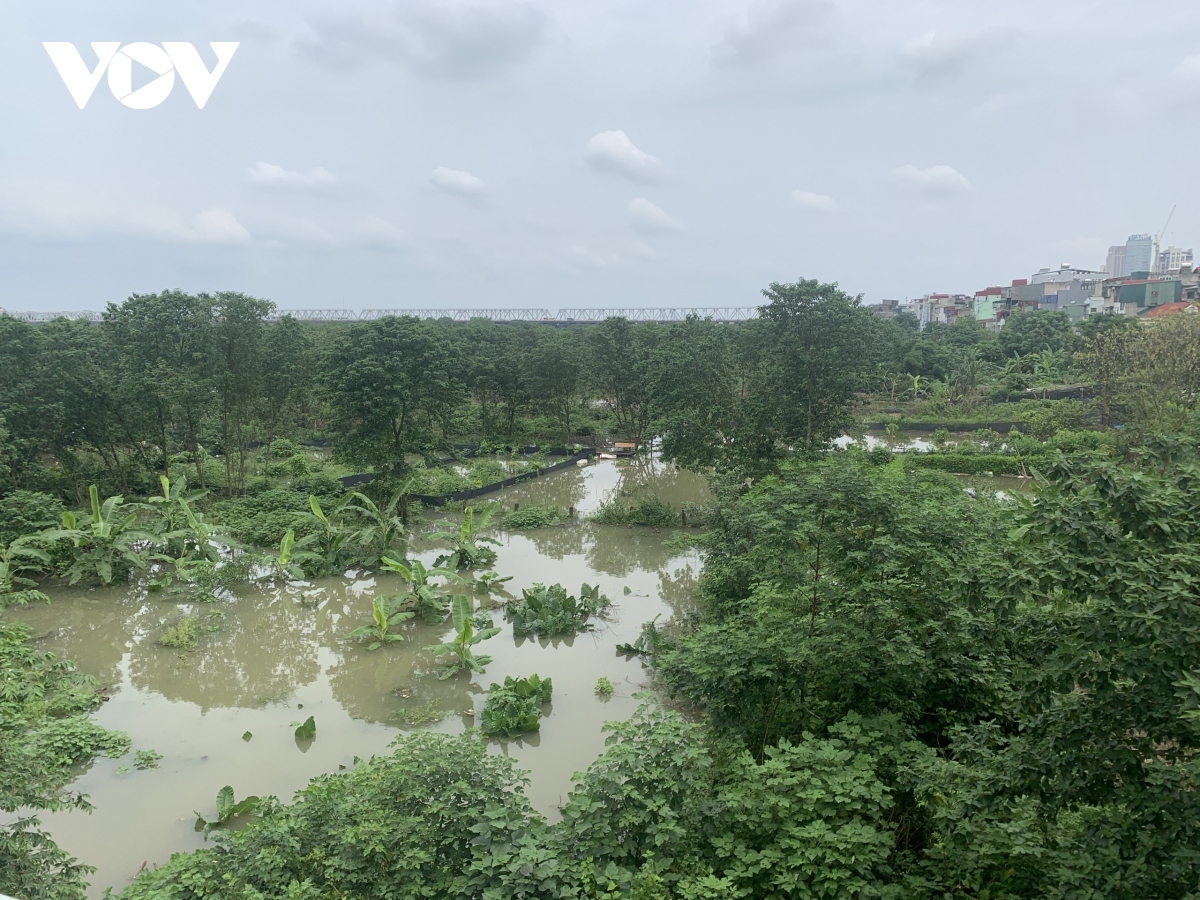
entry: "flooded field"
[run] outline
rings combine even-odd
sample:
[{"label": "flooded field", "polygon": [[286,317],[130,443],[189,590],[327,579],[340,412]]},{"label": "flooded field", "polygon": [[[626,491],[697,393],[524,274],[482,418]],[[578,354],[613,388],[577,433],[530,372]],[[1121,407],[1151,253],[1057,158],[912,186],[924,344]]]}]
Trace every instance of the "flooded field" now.
[{"label": "flooded field", "polygon": [[[514,578],[504,586],[514,595],[535,583],[561,583],[574,595],[582,582],[598,584],[614,605],[594,631],[554,642],[515,639],[510,626],[475,649],[494,657],[483,676],[439,680],[424,645],[438,643],[452,628],[411,622],[403,626],[407,640],[372,652],[346,635],[369,620],[373,596],[401,592],[398,576],[368,572],[262,591],[245,589],[233,600],[188,607],[138,590],[64,589],[50,591],[53,603],[7,611],[4,616],[28,623],[42,648],[73,659],[106,689],[109,699],[94,716],[101,725],[129,733],[135,750],[154,750],[164,756],[156,770],[133,769],[133,753],[119,760],[100,759],[70,787],[90,796],[95,812],[44,814],[42,820],[62,847],[96,869],[90,896],[126,885],[142,866],[161,863],[173,852],[204,846],[194,812],[212,813],[217,790],[229,783],[237,795],[289,796],[314,776],[354,765],[354,758],[387,752],[388,743],[407,730],[428,729],[456,733],[473,729],[489,683],[534,673],[554,679],[553,708],[538,734],[521,741],[491,742],[494,752],[508,754],[531,773],[530,799],[550,817],[569,791],[571,775],[587,766],[604,748],[603,721],[629,717],[649,679],[640,661],[615,654],[615,645],[636,640],[643,623],[660,616],[666,621],[689,604],[700,567],[697,555],[666,550],[667,531],[573,523],[522,533],[499,533],[497,573]],[[651,464],[624,467],[602,462],[584,469],[556,473],[493,495],[501,505],[554,505],[585,516],[614,496],[641,487],[675,506],[708,499],[703,477]],[[197,649],[186,653],[159,644],[163,629],[191,614],[200,614],[201,635]],[[317,737],[310,743],[296,740],[295,725],[312,715]],[[429,565],[438,551],[417,541],[411,554]],[[610,698],[597,697],[593,686],[605,675],[617,688]],[[501,609],[495,609],[495,625],[505,625]]]}]

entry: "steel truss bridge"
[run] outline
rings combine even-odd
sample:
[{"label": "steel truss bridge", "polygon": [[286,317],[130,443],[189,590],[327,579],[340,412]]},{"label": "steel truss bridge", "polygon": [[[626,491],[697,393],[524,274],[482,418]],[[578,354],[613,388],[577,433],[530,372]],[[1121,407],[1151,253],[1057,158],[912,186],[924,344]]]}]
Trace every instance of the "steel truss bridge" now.
[{"label": "steel truss bridge", "polygon": [[[649,322],[665,324],[683,322],[690,316],[725,323],[744,322],[758,317],[758,307],[690,308],[686,307],[668,308],[567,308],[553,312],[547,309],[367,309],[359,311],[339,309],[278,310],[272,318],[276,320],[285,316],[312,323],[338,323],[370,321],[390,316],[406,316],[430,320],[448,319],[455,322],[465,322],[475,319],[489,320],[496,323],[539,323],[555,325],[592,324],[611,318],[623,318],[633,322]],[[97,323],[102,321],[103,313],[96,311],[76,311],[72,312],[6,312],[9,316],[30,323],[43,323],[58,319],[82,320]]]}]

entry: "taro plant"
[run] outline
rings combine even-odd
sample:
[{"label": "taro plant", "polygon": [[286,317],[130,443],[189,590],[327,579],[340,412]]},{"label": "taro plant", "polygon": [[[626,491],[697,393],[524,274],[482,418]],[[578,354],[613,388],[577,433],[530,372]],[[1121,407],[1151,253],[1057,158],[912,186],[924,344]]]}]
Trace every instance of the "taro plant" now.
[{"label": "taro plant", "polygon": [[542,707],[551,701],[552,683],[550,678],[541,679],[536,673],[526,678],[515,679],[507,675],[503,685],[491,683],[485,707],[480,718],[483,733],[504,737],[509,737],[517,734],[535,732],[540,729],[540,719],[543,714]]},{"label": "taro plant", "polygon": [[475,654],[473,648],[481,642],[498,634],[502,629],[487,626],[477,629],[474,621],[471,599],[465,595],[455,595],[451,600],[451,618],[455,635],[443,643],[424,647],[440,659],[445,657],[440,679],[445,680],[461,672],[482,673],[486,665],[491,662],[491,656]]},{"label": "taro plant", "polygon": [[350,632],[349,637],[371,640],[366,649],[373,651],[378,649],[386,643],[404,641],[403,635],[391,631],[392,628],[414,617],[415,612],[397,609],[392,598],[375,596],[372,606],[372,622]]},{"label": "taro plant", "polygon": [[359,517],[363,525],[354,535],[354,542],[360,546],[365,565],[375,566],[383,557],[392,555],[398,550],[403,555],[407,530],[403,520],[403,504],[405,496],[412,491],[413,479],[409,479],[394,492],[386,504],[381,508],[367,496],[357,491],[347,495],[346,511]]},{"label": "taro plant", "polygon": [[0,545],[0,609],[10,606],[23,605],[37,601],[49,602],[48,596],[36,589],[38,583],[28,576],[44,570],[50,561],[49,555],[44,551],[32,545],[33,535],[14,538],[7,546]]},{"label": "taro plant", "polygon": [[397,573],[410,584],[410,591],[398,599],[402,607],[418,613],[427,624],[435,624],[444,620],[447,610],[447,599],[441,594],[431,578],[443,578],[446,583],[465,584],[467,580],[452,570],[438,566],[428,570],[419,560],[407,563],[385,557],[381,561],[381,568]]},{"label": "taro plant", "polygon": [[254,812],[262,801],[258,796],[248,796],[239,801],[235,802],[234,792],[230,785],[225,785],[216,796],[216,805],[217,813],[216,818],[210,819],[196,812],[197,820],[196,827],[206,835],[214,829],[227,826],[236,817]]},{"label": "taro plant", "polygon": [[436,531],[429,536],[434,539],[449,541],[453,548],[451,553],[439,557],[436,561],[436,565],[447,563],[454,569],[472,569],[490,565],[495,561],[497,555],[490,545],[500,545],[499,540],[482,535],[482,531],[488,527],[497,507],[491,504],[480,510],[477,515],[473,507],[466,507],[457,531]]},{"label": "taro plant", "polygon": [[138,505],[125,503],[122,496],[109,497],[102,504],[99,499],[97,485],[89,487],[90,513],[80,517],[69,511],[63,513],[62,528],[42,532],[40,538],[49,542],[67,538],[72,544],[71,563],[67,572],[69,583],[74,585],[84,578],[95,578],[106,585],[125,578],[135,569],[145,569],[149,558],[149,549],[155,541],[155,535],[135,527],[138,516]]},{"label": "taro plant", "polygon": [[507,605],[507,615],[513,623],[515,636],[530,636],[547,637],[571,635],[593,628],[589,619],[600,614],[611,605],[611,601],[599,592],[599,586],[582,585],[578,598],[569,595],[560,583],[548,586],[539,583],[522,592],[522,599]]}]

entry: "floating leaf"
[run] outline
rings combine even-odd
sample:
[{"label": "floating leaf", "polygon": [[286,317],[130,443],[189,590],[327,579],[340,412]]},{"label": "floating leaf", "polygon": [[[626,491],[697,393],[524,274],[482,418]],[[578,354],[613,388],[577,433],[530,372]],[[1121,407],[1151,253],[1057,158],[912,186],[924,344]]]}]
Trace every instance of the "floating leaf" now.
[{"label": "floating leaf", "polygon": [[295,731],[295,736],[297,740],[306,740],[310,741],[315,739],[316,731],[315,720],[313,716],[309,716]]},{"label": "floating leaf", "polygon": [[253,738],[253,734],[249,731],[245,731],[242,736],[242,741],[249,742]]}]

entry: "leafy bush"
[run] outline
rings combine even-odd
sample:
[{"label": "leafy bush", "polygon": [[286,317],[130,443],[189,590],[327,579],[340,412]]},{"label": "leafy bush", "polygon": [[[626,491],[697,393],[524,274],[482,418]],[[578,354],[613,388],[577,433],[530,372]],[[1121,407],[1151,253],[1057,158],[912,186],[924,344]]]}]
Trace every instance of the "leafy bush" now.
[{"label": "leafy bush", "polygon": [[597,681],[594,690],[596,694],[603,697],[610,696],[614,693],[615,689],[610,679],[606,676],[600,676]]},{"label": "leafy bush", "polygon": [[63,504],[55,498],[43,493],[19,490],[0,498],[0,545],[7,545],[17,538],[26,535],[35,533],[59,523],[63,512]]},{"label": "leafy bush", "polygon": [[467,476],[475,487],[480,487],[504,480],[509,477],[509,472],[503,463],[497,460],[482,460],[473,464],[468,471]]},{"label": "leafy bush", "polygon": [[209,517],[229,527],[235,536],[243,543],[263,547],[277,547],[288,530],[294,528],[297,536],[302,536],[313,531],[313,525],[304,519],[309,510],[308,496],[298,491],[286,488],[274,488],[255,495],[216,502],[210,506]]},{"label": "leafy bush", "polygon": [[[0,761],[0,812],[13,813],[23,807],[35,810],[89,809],[84,797],[62,793],[62,787],[77,775],[76,767],[99,755],[120,756],[129,750],[129,737],[97,726],[87,717],[101,702],[94,680],[77,672],[73,665],[32,647],[26,626],[0,623]],[[83,900],[85,886],[84,877],[90,870],[62,851],[40,828],[36,818],[27,814],[0,823],[0,893],[31,900]]]},{"label": "leafy bush", "polygon": [[593,625],[588,620],[593,616],[598,615],[611,605],[611,601],[599,592],[599,586],[582,585],[579,598],[569,595],[560,583],[548,587],[537,582],[532,588],[523,590],[521,599],[507,605],[506,612],[512,622],[515,636],[535,635],[541,637],[550,637],[574,634],[591,629]]},{"label": "leafy bush", "polygon": [[541,707],[550,702],[552,694],[552,683],[550,678],[543,679],[534,674],[526,678],[515,679],[507,675],[503,685],[491,684],[485,707],[481,715],[481,728],[485,733],[504,737],[538,731],[542,714]]},{"label": "leafy bush", "polygon": [[503,527],[512,530],[518,530],[550,527],[558,524],[561,520],[558,507],[529,505],[505,514],[502,520]]},{"label": "leafy bush", "polygon": [[287,459],[303,452],[302,447],[290,440],[285,438],[280,438],[271,443],[270,448],[270,454],[273,459],[282,460]]},{"label": "leafy bush", "polygon": [[591,517],[595,523],[607,525],[631,525],[663,528],[670,527],[679,521],[679,516],[671,505],[654,497],[643,497],[628,505],[618,498],[603,506]]},{"label": "leafy bush", "polygon": [[990,472],[995,475],[1010,474],[1028,474],[1029,461],[1013,455],[948,452],[940,453],[907,454],[904,458],[905,467],[931,470],[959,474],[984,475]]}]

